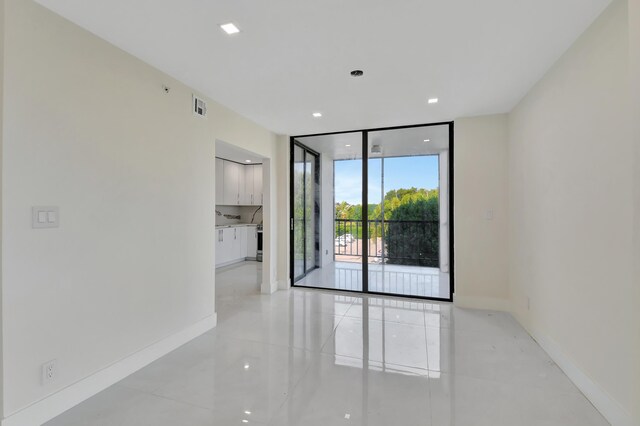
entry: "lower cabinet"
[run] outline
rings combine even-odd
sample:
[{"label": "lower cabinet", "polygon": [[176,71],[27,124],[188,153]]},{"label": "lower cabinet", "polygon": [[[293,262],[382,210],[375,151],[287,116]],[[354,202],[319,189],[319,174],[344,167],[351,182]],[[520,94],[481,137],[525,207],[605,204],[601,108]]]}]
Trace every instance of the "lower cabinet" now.
[{"label": "lower cabinet", "polygon": [[234,226],[230,227],[220,228],[215,230],[216,247],[215,260],[216,267],[241,261],[247,258],[255,258],[257,249],[257,228],[254,226]]},{"label": "lower cabinet", "polygon": [[257,256],[257,226],[246,227],[247,231],[247,253],[246,257],[250,259],[255,260]]}]

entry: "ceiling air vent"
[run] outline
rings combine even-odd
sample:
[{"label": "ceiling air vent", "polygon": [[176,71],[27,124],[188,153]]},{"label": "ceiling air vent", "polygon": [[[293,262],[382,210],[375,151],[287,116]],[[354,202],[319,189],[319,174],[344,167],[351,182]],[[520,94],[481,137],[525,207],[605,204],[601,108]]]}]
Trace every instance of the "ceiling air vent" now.
[{"label": "ceiling air vent", "polygon": [[202,99],[195,95],[193,95],[193,106],[192,104],[194,114],[198,116],[205,117],[207,116],[207,106],[206,101]]}]

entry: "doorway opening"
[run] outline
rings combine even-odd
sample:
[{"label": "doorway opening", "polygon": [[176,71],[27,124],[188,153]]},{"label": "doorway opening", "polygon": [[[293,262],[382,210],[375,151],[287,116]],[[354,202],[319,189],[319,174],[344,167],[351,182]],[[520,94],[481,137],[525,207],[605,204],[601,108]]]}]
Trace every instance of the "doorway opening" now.
[{"label": "doorway opening", "polygon": [[217,139],[216,144],[215,173],[215,228],[214,232],[215,250],[216,298],[220,306],[250,294],[260,293],[264,284],[263,263],[264,254],[263,239],[263,216],[269,182],[268,175],[268,160],[260,155]]},{"label": "doorway opening", "polygon": [[291,137],[291,278],[294,286],[320,288],[451,301],[453,292],[453,221],[452,212],[453,122]]}]

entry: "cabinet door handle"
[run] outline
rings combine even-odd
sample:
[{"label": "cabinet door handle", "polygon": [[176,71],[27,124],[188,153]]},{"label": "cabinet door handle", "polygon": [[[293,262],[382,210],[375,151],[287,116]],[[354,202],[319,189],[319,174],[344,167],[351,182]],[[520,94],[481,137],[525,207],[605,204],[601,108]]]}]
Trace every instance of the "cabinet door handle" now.
[{"label": "cabinet door handle", "polygon": [[234,239],[238,239],[236,238],[237,236],[237,228],[234,228]]}]

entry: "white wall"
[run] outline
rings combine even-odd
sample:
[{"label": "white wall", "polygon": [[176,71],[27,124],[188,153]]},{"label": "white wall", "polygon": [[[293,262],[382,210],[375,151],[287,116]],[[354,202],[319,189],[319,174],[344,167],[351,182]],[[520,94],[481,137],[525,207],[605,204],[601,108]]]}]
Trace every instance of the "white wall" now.
[{"label": "white wall", "polygon": [[[455,201],[454,205],[455,273],[455,302],[458,306],[490,309],[509,310],[508,267],[508,243],[507,232],[508,228],[507,173],[507,115],[491,115],[455,120],[454,173]],[[493,218],[488,221],[486,215],[488,210],[492,211]]]},{"label": "white wall", "polygon": [[[640,255],[640,120],[636,119],[640,116],[640,0],[629,0],[629,41],[630,63],[629,74],[631,82],[630,98],[632,102],[631,109],[632,124],[636,125],[632,129],[632,134],[635,150],[634,160],[635,172],[634,176],[635,188],[634,198],[635,202],[634,213],[634,244],[635,286],[635,294],[630,298],[636,301],[636,305],[640,302]],[[636,316],[633,322],[637,327],[631,336],[635,336],[635,345],[634,356],[636,360],[640,359],[640,310],[636,307],[635,312]],[[640,362],[635,362],[635,378],[634,401],[640,401]],[[636,425],[640,425],[640,403],[635,403],[634,420]]]},{"label": "white wall", "polygon": [[[3,245],[2,294],[4,418],[55,393],[59,402],[62,390],[143,349],[198,324],[214,325],[214,145],[217,138],[273,159],[268,172],[275,183],[277,166],[275,135],[215,103],[209,101],[209,117],[205,121],[190,112],[192,90],[30,1],[7,0],[2,185]],[[30,207],[36,205],[60,206],[60,229],[32,230],[30,224]],[[277,226],[271,226],[266,237],[271,263],[264,267],[275,283],[277,259]],[[40,382],[41,363],[57,358],[59,371],[55,383],[44,387]],[[265,202],[265,221],[274,216],[278,192],[274,185]],[[172,88],[168,95],[162,89],[163,83]]]},{"label": "white wall", "polygon": [[633,372],[638,362],[633,346],[637,323],[638,300],[633,300],[633,259],[632,231],[634,222],[633,185],[633,151],[629,128],[628,27],[626,1],[616,0],[577,41],[509,115],[509,278],[513,311],[521,323],[530,331],[613,424],[630,424],[629,415],[640,402],[632,396]]},{"label": "white wall", "polygon": [[289,178],[290,168],[289,146],[290,142],[288,136],[278,135],[276,143],[276,156],[279,163],[276,184],[278,189],[277,200],[277,210],[278,242],[277,244],[278,254],[277,276],[279,289],[286,289],[290,287],[289,270],[289,220],[290,216],[289,209]]},{"label": "white wall", "polygon": [[[2,241],[2,159],[3,137],[3,125],[4,117],[3,113],[4,97],[4,65],[5,23],[5,4],[4,0],[0,0],[0,241]],[[3,336],[2,327],[0,326],[0,384],[3,380]],[[0,418],[2,417],[3,409],[3,397],[4,391],[3,386],[0,386]],[[2,244],[0,244],[0,289],[2,288]],[[2,317],[2,293],[0,290],[0,325]]]}]

